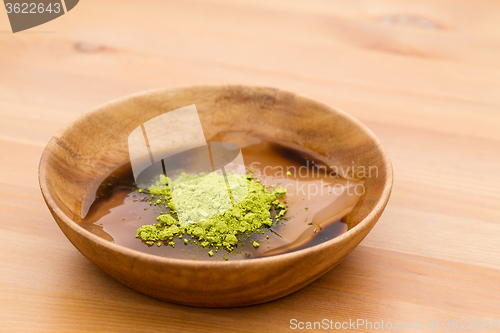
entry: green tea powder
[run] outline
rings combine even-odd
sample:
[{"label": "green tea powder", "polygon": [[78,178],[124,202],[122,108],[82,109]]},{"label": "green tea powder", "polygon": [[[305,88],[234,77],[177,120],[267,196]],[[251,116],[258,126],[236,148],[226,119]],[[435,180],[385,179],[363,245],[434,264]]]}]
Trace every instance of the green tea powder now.
[{"label": "green tea powder", "polygon": [[[160,180],[148,188],[151,195],[150,205],[164,205],[166,213],[157,217],[158,224],[145,225],[138,229],[136,237],[141,239],[150,246],[157,242],[158,246],[165,244],[175,247],[177,238],[184,244],[193,242],[207,249],[209,256],[214,256],[214,250],[223,249],[231,253],[243,235],[253,233],[264,233],[265,228],[272,227],[274,219],[284,218],[285,210],[285,205],[279,201],[285,196],[286,192],[285,188],[276,188],[271,192],[274,186],[267,187],[253,178],[251,174],[246,176],[247,188],[247,196],[235,206],[232,196],[230,205],[226,208],[225,204],[220,202],[221,181],[224,185],[224,177],[215,173],[194,175],[183,174],[174,181],[167,177],[161,175]],[[185,212],[178,212],[175,207],[169,187],[164,184],[172,185],[175,190],[177,203],[181,202],[183,207],[188,207]],[[197,223],[183,224],[179,222],[178,214],[191,214],[192,217],[202,221]],[[204,220],[200,217],[209,216],[209,210],[214,208],[224,208],[219,214]],[[207,202],[213,202],[212,207],[207,207]],[[259,244],[254,242],[253,247],[258,248]],[[228,187],[231,192],[235,190]]]}]

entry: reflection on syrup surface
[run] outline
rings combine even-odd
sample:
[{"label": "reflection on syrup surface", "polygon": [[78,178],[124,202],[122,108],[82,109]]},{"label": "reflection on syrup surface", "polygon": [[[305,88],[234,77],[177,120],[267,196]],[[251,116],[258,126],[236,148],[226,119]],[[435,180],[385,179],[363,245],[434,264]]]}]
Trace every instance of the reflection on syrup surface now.
[{"label": "reflection on syrup surface", "polygon": [[[135,186],[130,164],[123,165],[106,178],[98,189],[95,200],[80,224],[85,229],[105,239],[139,251],[167,257],[188,259],[221,260],[223,256],[229,260],[254,258],[288,252],[312,246],[333,238],[347,231],[347,225],[340,220],[355,206],[362,192],[356,187],[362,185],[361,181],[343,179],[326,168],[327,163],[313,158],[311,154],[304,150],[293,149],[243,133],[228,133],[210,141],[224,141],[236,143],[241,147],[246,168],[254,170],[254,177],[267,185],[279,184],[287,189],[286,201],[287,205],[286,221],[281,221],[265,232],[241,236],[242,243],[229,255],[225,250],[219,250],[212,258],[207,255],[207,250],[191,243],[185,244],[178,239],[174,249],[170,246],[149,246],[135,237],[138,228],[143,225],[157,223],[156,219],[165,209],[159,206],[149,206],[150,195],[138,192]],[[256,250],[252,246],[254,239],[260,243],[260,247]]]}]

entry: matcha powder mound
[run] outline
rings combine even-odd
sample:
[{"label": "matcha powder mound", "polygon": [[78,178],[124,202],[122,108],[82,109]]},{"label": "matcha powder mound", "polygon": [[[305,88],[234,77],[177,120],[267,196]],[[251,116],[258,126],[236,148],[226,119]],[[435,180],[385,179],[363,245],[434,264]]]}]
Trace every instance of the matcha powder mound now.
[{"label": "matcha powder mound", "polygon": [[[284,197],[286,193],[285,188],[277,188],[272,192],[257,180],[253,179],[252,175],[247,175],[248,192],[246,197],[238,204],[234,206],[234,200],[232,207],[220,214],[207,219],[201,222],[185,225],[180,224],[169,187],[163,184],[174,184],[171,179],[162,175],[158,181],[148,189],[151,194],[151,204],[158,205],[164,205],[168,212],[157,217],[158,224],[145,225],[138,229],[136,237],[142,239],[147,245],[152,245],[156,242],[161,242],[175,247],[175,238],[180,238],[184,244],[188,244],[188,238],[193,238],[203,247],[210,250],[207,255],[213,254],[212,249],[224,249],[231,253],[238,243],[239,236],[255,232],[262,233],[265,227],[271,227],[274,219],[282,218],[285,213],[284,205],[280,203],[280,199]],[[193,175],[182,174],[180,179],[189,177],[191,185],[198,180],[203,182],[203,186],[191,186],[196,196],[205,193],[210,196],[220,190],[220,181],[224,177],[216,175],[221,178],[207,184],[205,174]],[[205,209],[200,200],[199,207],[190,207],[193,211]],[[275,212],[274,218],[271,214],[271,210]]]}]

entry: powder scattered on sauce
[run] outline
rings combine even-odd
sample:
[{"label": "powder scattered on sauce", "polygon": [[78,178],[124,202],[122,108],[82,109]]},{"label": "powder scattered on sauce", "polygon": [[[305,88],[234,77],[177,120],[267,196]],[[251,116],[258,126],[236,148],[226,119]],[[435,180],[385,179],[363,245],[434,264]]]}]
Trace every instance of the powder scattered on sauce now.
[{"label": "powder scattered on sauce", "polygon": [[[176,191],[185,184],[180,199],[176,202],[182,202],[183,207],[187,207],[194,221],[200,216],[208,216],[211,208],[206,204],[209,200],[198,200],[189,199],[204,197],[217,201],[217,193],[221,190],[220,181],[224,182],[223,176],[213,173],[208,176],[204,174],[190,175],[184,173],[174,181],[162,174],[157,182],[148,188],[151,198],[151,205],[164,205],[167,212],[157,217],[158,224],[144,225],[137,230],[136,237],[141,239],[147,244],[151,246],[158,242],[158,246],[165,244],[174,247],[178,238],[184,244],[191,242],[199,245],[208,250],[208,255],[213,256],[215,251],[222,249],[232,252],[242,236],[252,233],[264,233],[264,228],[269,228],[279,219],[283,219],[286,211],[285,206],[280,201],[286,194],[285,188],[266,187],[256,180],[249,173],[246,177],[248,189],[247,195],[239,204],[235,205],[232,199],[233,207],[220,214],[197,223],[181,225],[177,215],[183,213],[176,210],[170,189],[164,184],[170,184],[175,187]],[[257,249],[260,245],[254,241],[252,245]]]},{"label": "powder scattered on sauce", "polygon": [[[252,206],[258,202],[264,202],[266,207],[263,211],[273,221],[271,228],[261,218],[260,227],[242,223],[243,218],[254,209],[243,210],[239,205],[240,219],[236,221],[229,218],[229,222],[243,224],[243,232],[232,227],[232,232],[225,232],[220,219],[226,219],[228,215],[211,214],[207,207],[197,203],[195,198],[205,202],[198,192],[193,195],[186,192],[185,198],[177,192],[177,188],[168,178],[157,184],[159,174],[154,171],[143,183],[149,186],[138,188],[130,163],[122,165],[95,185],[95,191],[91,188],[82,205],[80,226],[92,233],[116,244],[149,254],[172,258],[203,260],[245,260],[291,252],[319,244],[344,233],[349,229],[343,217],[353,209],[361,195],[353,190],[365,182],[356,175],[347,175],[348,179],[339,174],[316,166],[330,165],[330,160],[323,160],[321,156],[313,156],[309,150],[298,147],[289,147],[241,132],[229,132],[213,138],[214,142],[233,142],[241,147],[246,169],[252,176],[237,174],[246,184],[261,191],[251,195],[264,197],[267,192],[276,196],[271,202],[247,198],[248,204]],[[181,210],[170,209],[172,199],[165,183],[172,185],[175,203],[179,200],[186,200],[176,208],[194,207],[198,217],[207,214],[207,218],[196,219],[197,224],[191,224]],[[238,187],[228,188],[221,206],[227,205],[231,209],[247,195],[238,196]],[[136,237],[138,229],[144,232],[145,241]],[[187,170],[185,177],[192,177],[194,170]],[[195,235],[196,227],[201,227],[200,237]],[[208,219],[212,226],[201,225]],[[224,242],[233,248],[230,252],[225,246]],[[237,182],[229,181],[225,183],[231,186]],[[236,237],[237,245],[232,245],[235,239],[229,235]],[[187,158],[197,158],[194,153]],[[212,219],[208,218],[217,215],[223,215]],[[186,209],[189,215],[193,209]],[[180,230],[175,230],[174,225]]]}]

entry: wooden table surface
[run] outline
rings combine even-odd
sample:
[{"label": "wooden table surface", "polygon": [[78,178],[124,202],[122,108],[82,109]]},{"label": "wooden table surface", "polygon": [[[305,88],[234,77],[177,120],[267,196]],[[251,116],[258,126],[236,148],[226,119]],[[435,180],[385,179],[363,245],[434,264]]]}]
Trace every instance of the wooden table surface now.
[{"label": "wooden table surface", "polygon": [[[446,319],[468,320],[467,324],[489,321],[491,332],[500,317],[500,3],[495,0],[425,0],[415,1],[331,0],[151,1],[85,0],[63,17],[28,31],[12,34],[5,11],[0,13],[0,332],[66,332],[259,331],[267,332],[290,331],[296,322],[367,320],[373,323],[423,323],[405,331],[428,331],[428,323],[438,321],[440,331],[446,331]],[[128,94],[159,87],[192,84],[214,84],[235,83],[270,86],[301,93],[344,110],[366,124],[383,142],[393,163],[395,176],[393,193],[386,210],[372,232],[341,264],[307,287],[283,299],[257,306],[229,309],[203,309],[170,304],[139,294],[110,278],[79,253],[60,231],[43,201],[38,185],[37,165],[45,145],[58,129],[97,105]],[[371,331],[367,326],[360,326],[358,331]]]}]

